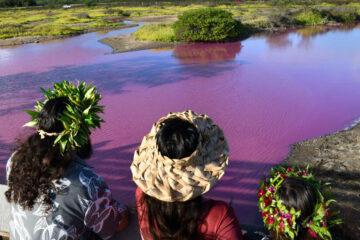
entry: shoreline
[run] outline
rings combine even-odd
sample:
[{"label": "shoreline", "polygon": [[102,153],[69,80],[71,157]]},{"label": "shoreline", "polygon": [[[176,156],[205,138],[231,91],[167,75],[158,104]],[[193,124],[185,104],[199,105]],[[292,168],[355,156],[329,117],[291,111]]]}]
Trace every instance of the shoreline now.
[{"label": "shoreline", "polygon": [[22,36],[4,39],[0,39],[0,48],[14,47],[26,44],[33,43],[43,43],[49,41],[60,40],[69,38],[82,35],[83,34],[100,31],[108,31],[117,30],[134,27],[138,26],[138,24],[127,24],[123,25],[114,27],[99,27],[87,29],[83,32],[78,34],[69,35],[57,36]]},{"label": "shoreline", "polygon": [[[145,50],[177,46],[178,45],[189,44],[189,42],[170,42],[152,41],[138,40],[131,34],[124,34],[111,37],[98,40],[107,45],[113,49],[112,53],[120,53],[134,51]],[[268,29],[258,30],[246,33],[236,41],[242,41],[253,36],[265,35],[278,34],[284,33],[288,31],[294,31],[309,28],[321,28],[322,30],[318,32],[327,32],[332,30],[357,26],[359,23],[342,24],[338,23],[330,23],[332,24],[310,26],[288,27],[283,27]],[[161,15],[159,16],[148,16],[136,18],[132,19],[133,22],[171,22],[176,21],[177,18],[176,15]]]},{"label": "shoreline", "polygon": [[296,165],[302,167],[309,165],[315,177],[323,183],[331,182],[333,197],[337,201],[330,206],[333,211],[340,211],[339,217],[343,220],[344,223],[333,228],[332,232],[334,240],[347,239],[360,239],[360,205],[359,207],[360,198],[360,123],[358,122],[337,132],[295,143],[290,145],[291,149],[289,155],[279,164],[286,167],[290,167]]}]

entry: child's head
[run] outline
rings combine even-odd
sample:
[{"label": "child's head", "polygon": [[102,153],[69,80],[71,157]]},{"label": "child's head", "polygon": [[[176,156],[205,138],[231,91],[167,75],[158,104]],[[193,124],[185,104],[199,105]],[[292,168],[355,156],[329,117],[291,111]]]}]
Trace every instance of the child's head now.
[{"label": "child's head", "polygon": [[317,202],[317,194],[315,188],[309,182],[304,179],[296,177],[288,177],[282,182],[278,190],[277,189],[277,194],[282,201],[283,204],[289,209],[293,208],[297,211],[301,211],[301,214],[299,218],[299,222],[305,220],[308,216],[312,214],[315,206]]},{"label": "child's head", "polygon": [[[306,180],[302,178],[296,177],[289,177],[284,179],[276,193],[277,195],[288,210],[292,209],[293,207],[296,211],[300,211],[300,216],[297,220],[297,224],[301,223],[307,219],[314,211],[315,206],[318,202],[316,189]],[[297,239],[313,239],[308,235],[306,227],[300,227],[299,230]],[[276,234],[274,234],[274,238],[276,238]]]},{"label": "child's head", "polygon": [[[258,194],[259,200],[258,205],[263,218],[264,223],[268,228],[273,238],[277,240],[292,239],[302,240],[309,239],[330,239],[331,237],[328,227],[337,223],[337,219],[329,220],[329,204],[333,201],[330,195],[330,191],[322,191],[325,190],[330,190],[329,186],[322,190],[320,184],[307,169],[296,169],[279,167],[271,170],[270,177],[265,179],[261,184]],[[326,193],[326,197],[322,196]]]}]

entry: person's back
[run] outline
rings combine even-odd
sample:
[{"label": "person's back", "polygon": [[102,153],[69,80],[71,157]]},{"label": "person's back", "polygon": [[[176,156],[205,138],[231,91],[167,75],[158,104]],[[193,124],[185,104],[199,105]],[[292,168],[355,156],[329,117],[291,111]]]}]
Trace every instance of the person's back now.
[{"label": "person's back", "polygon": [[[9,188],[5,194],[7,199],[11,204],[10,239],[91,239],[97,237],[108,239],[120,228],[122,223],[127,221],[127,208],[113,199],[110,190],[102,179],[87,167],[86,163],[78,156],[85,158],[90,157],[92,150],[89,137],[90,131],[86,123],[80,122],[82,128],[88,130],[78,135],[81,130],[72,133],[71,137],[65,137],[66,142],[82,139],[81,143],[67,145],[55,141],[58,137],[66,134],[65,127],[72,120],[64,119],[64,115],[69,115],[70,110],[82,113],[83,109],[78,109],[67,97],[49,98],[41,105],[38,113],[32,112],[33,119],[38,125],[37,131],[30,136],[17,147],[7,163],[7,179]],[[94,101],[92,105],[82,104],[82,106],[90,109],[98,103]],[[96,116],[96,112],[89,111],[91,115]]]},{"label": "person's back", "polygon": [[[113,200],[109,189],[103,179],[93,172],[83,160],[75,156],[63,177],[53,182],[57,190],[56,193],[50,190],[54,196],[52,200],[52,207],[46,212],[47,206],[41,201],[41,197],[36,199],[32,209],[25,209],[18,204],[11,202],[10,239],[92,239],[96,236],[106,239],[110,237],[114,234],[126,211],[126,207]],[[11,163],[9,159],[6,172],[10,173]],[[106,209],[100,205],[107,206]]]},{"label": "person's back", "polygon": [[[205,199],[201,199],[200,216],[197,222],[197,235],[196,239],[203,240],[233,240],[242,239],[242,232],[233,208],[226,203],[225,202],[211,199],[207,199],[203,198]],[[139,222],[140,230],[144,240],[154,239],[150,230],[148,216],[148,209],[143,199],[143,194],[142,190],[138,187],[136,191],[136,199]]]},{"label": "person's back", "polygon": [[139,187],[136,192],[136,198],[140,231],[145,240],[165,239],[184,240],[197,239],[242,240],[242,234],[240,226],[232,207],[221,201],[206,199],[202,197],[223,175],[228,162],[228,148],[227,143],[220,128],[216,125],[205,115],[198,115],[190,110],[183,113],[172,113],[158,121],[148,135],[144,137],[142,144],[135,152],[134,161],[131,167],[134,181]]}]

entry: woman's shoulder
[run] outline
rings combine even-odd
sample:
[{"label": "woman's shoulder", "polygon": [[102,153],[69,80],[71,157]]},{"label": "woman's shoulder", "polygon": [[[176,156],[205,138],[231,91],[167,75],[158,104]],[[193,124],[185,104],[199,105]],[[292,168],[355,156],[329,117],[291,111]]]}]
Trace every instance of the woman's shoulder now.
[{"label": "woman's shoulder", "polygon": [[218,215],[225,215],[227,212],[232,210],[232,207],[227,203],[223,201],[219,200],[205,198],[203,201],[203,210],[204,212],[208,212],[209,214]]}]

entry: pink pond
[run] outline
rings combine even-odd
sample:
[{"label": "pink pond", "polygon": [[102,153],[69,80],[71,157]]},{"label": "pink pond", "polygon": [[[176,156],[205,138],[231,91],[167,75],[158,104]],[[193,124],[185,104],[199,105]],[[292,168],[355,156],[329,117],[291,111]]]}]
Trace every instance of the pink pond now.
[{"label": "pink pond", "polygon": [[22,110],[33,108],[34,101],[42,98],[40,87],[48,87],[55,82],[78,79],[94,82],[103,96],[102,104],[106,106],[106,112],[103,116],[106,122],[101,129],[92,135],[94,154],[89,162],[108,183],[116,198],[124,203],[134,204],[135,185],[131,179],[130,167],[134,150],[155,121],[169,112],[191,109],[199,113],[206,113],[223,128],[230,146],[230,161],[225,176],[207,195],[233,204],[241,223],[259,223],[256,194],[259,180],[272,166],[281,162],[288,154],[292,143],[338,131],[350,125],[360,117],[359,99],[360,95],[360,27],[333,30],[313,29],[286,32],[279,35],[253,37],[241,42],[218,44],[195,44],[154,51],[149,50],[117,54],[108,54],[112,49],[96,41],[104,37],[135,31],[131,29],[112,32],[105,35],[93,33],[60,41],[41,44],[30,44],[14,48],[0,49],[0,183],[5,183],[5,165],[15,138],[24,136],[29,133],[20,127],[30,119]]}]

